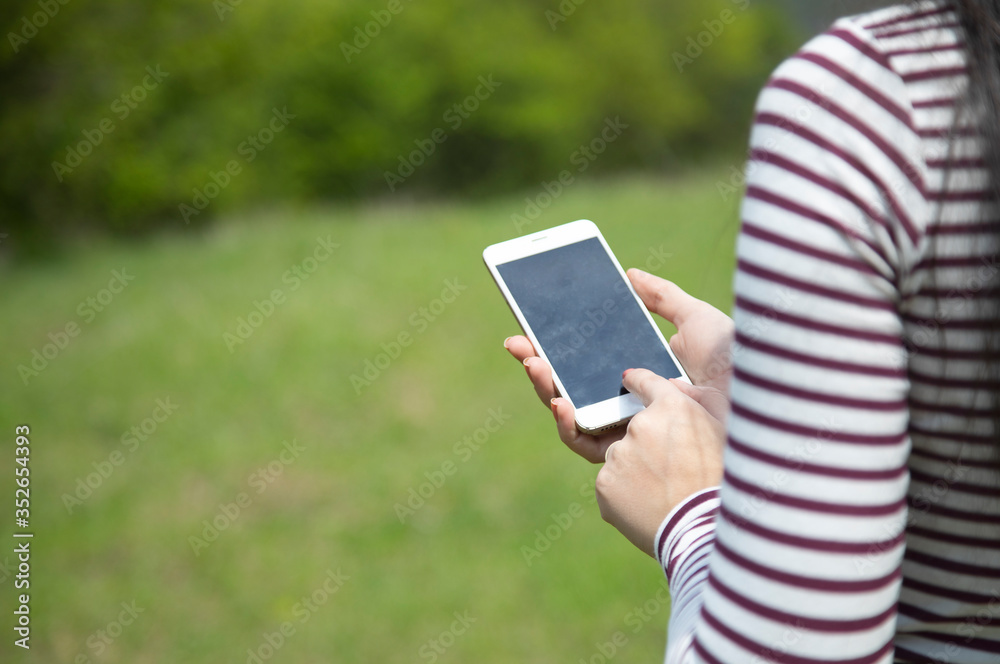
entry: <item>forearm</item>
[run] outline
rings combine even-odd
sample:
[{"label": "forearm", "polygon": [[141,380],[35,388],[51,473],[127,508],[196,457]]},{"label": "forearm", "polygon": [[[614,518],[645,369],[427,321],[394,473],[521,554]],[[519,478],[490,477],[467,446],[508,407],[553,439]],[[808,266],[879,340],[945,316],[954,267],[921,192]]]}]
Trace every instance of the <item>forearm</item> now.
[{"label": "forearm", "polygon": [[695,629],[702,605],[702,589],[708,578],[708,560],[715,541],[715,521],[719,507],[719,488],[711,488],[692,496],[680,505],[665,519],[656,536],[656,555],[667,577],[671,593],[671,613],[668,632],[666,664],[678,664],[684,661],[692,648]]}]

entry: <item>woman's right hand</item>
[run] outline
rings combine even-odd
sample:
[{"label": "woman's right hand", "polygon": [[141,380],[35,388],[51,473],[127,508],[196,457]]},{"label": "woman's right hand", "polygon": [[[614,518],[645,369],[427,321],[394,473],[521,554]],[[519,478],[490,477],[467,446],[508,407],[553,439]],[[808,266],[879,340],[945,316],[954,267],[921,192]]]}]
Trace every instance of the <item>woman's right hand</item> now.
[{"label": "woman's right hand", "polygon": [[[632,285],[649,310],[674,324],[678,331],[670,340],[671,348],[695,385],[683,391],[698,402],[717,419],[724,422],[729,412],[728,386],[732,372],[731,351],[734,329],[732,320],[718,309],[689,295],[673,283],[637,269],[627,271]],[[568,401],[559,397],[552,379],[551,369],[544,360],[538,357],[531,343],[526,337],[520,335],[508,338],[504,345],[511,354],[525,365],[528,375],[540,400],[553,410],[560,438],[573,451],[594,463],[603,463],[608,446],[625,436],[625,427],[596,437],[580,432],[576,427],[573,407]]]},{"label": "woman's right hand", "polygon": [[696,387],[702,388],[702,398],[696,399],[718,420],[725,422],[729,411],[729,385],[733,370],[732,345],[735,331],[733,319],[711,305],[690,295],[672,282],[636,269],[627,271],[631,283],[648,309],[673,324],[678,332],[669,339],[669,345]]}]

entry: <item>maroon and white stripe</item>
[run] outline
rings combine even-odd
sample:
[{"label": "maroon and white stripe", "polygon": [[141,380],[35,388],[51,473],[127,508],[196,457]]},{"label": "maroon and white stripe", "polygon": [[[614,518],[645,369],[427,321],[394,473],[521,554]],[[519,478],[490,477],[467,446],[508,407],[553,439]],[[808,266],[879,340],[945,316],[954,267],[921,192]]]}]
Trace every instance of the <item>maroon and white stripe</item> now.
[{"label": "maroon and white stripe", "polygon": [[777,69],[758,101],[735,276],[735,366],[723,485],[690,498],[668,516],[657,535],[657,551],[673,594],[666,662],[821,664],[829,662],[875,663],[940,661],[955,664],[1000,663],[1000,478],[988,391],[1000,388],[982,369],[991,328],[982,308],[1000,298],[1000,262],[991,241],[1000,233],[1000,211],[991,201],[979,130],[967,121],[953,137],[955,113],[969,80],[957,18],[944,2],[925,0],[839,21]]}]

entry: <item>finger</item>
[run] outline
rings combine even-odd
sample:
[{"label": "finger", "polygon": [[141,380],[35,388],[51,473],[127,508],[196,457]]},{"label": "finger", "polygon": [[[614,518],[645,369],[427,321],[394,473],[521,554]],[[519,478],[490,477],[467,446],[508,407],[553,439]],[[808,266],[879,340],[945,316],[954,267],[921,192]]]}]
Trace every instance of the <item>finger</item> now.
[{"label": "finger", "polygon": [[558,435],[561,440],[568,445],[577,443],[580,433],[575,424],[575,412],[573,406],[566,399],[560,398],[553,398],[550,403],[556,422]]},{"label": "finger", "polygon": [[681,326],[685,318],[695,312],[700,301],[691,296],[674,283],[633,267],[627,274],[636,291],[648,309],[672,323],[677,327]]},{"label": "finger", "polygon": [[522,362],[529,357],[536,356],[537,354],[531,342],[523,335],[517,335],[505,339],[504,346],[518,361]]},{"label": "finger", "polygon": [[646,369],[631,369],[626,371],[623,377],[623,385],[647,407],[654,401],[660,398],[666,398],[675,397],[678,393],[677,388],[666,379]]},{"label": "finger", "polygon": [[524,365],[528,376],[540,400],[547,405],[553,397],[559,396],[552,377],[551,371],[546,362],[538,357],[530,341],[524,336],[518,335],[507,338],[504,343],[505,348]]},{"label": "finger", "polygon": [[730,403],[726,395],[716,388],[695,386],[678,379],[671,379],[670,383],[675,386],[678,390],[698,403],[716,419],[725,422],[730,409]]},{"label": "finger", "polygon": [[577,428],[575,420],[575,412],[571,403],[563,398],[556,398],[551,401],[553,413],[556,419],[558,435],[564,444],[575,453],[589,461],[596,464],[604,463],[607,447],[621,437],[624,433],[624,428],[598,437],[583,433]]},{"label": "finger", "polygon": [[605,451],[605,455],[604,460],[606,464],[611,462],[612,458],[613,451],[618,443],[616,442],[608,446]]},{"label": "finger", "polygon": [[679,379],[671,379],[670,381],[676,388],[687,396],[700,403],[706,395],[705,393],[707,388],[698,387]]},{"label": "finger", "polygon": [[542,359],[536,356],[532,356],[525,359],[523,363],[525,367],[527,374],[540,400],[547,405],[550,403],[553,398],[560,396],[553,380],[551,370],[547,363]]}]

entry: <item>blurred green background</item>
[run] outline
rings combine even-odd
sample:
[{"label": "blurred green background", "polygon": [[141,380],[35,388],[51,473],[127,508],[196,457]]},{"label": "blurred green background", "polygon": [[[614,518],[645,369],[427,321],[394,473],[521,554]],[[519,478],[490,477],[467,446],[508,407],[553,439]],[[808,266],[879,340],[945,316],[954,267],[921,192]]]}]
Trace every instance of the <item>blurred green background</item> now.
[{"label": "blurred green background", "polygon": [[[728,311],[744,147],[756,92],[776,64],[832,15],[856,8],[850,3],[679,1],[321,2],[37,0],[4,3],[0,15],[7,41],[0,50],[0,313],[3,319],[0,471],[13,503],[14,426],[31,426],[31,651],[14,647],[13,505],[0,528],[0,609],[5,617],[0,661],[75,662],[598,662],[621,653],[630,661],[659,661],[669,611],[660,570],[601,521],[592,494],[595,469],[562,448],[519,368],[500,345],[517,327],[481,263],[480,252],[490,243],[579,218],[595,219],[625,266],[645,267]],[[566,169],[573,182],[556,190],[551,184]]]}]

